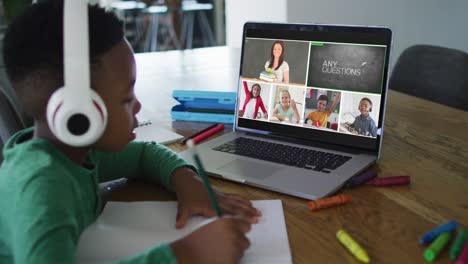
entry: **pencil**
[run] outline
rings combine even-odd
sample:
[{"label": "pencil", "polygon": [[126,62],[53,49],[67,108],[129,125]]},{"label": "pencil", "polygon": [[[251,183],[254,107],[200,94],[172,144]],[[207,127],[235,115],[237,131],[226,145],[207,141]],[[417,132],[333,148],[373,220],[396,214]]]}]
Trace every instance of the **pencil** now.
[{"label": "pencil", "polygon": [[218,125],[220,124],[217,123],[215,124],[210,126],[202,130],[197,132],[186,138],[182,141],[182,144],[184,144],[189,140],[209,130],[217,126]]},{"label": "pencil", "polygon": [[218,204],[213,190],[210,185],[208,181],[208,179],[200,159],[194,143],[192,140],[187,141],[187,143],[190,149],[191,148],[193,152],[193,156],[195,163],[196,166],[198,170],[198,173],[203,182],[204,186],[207,191],[210,201],[218,217],[222,217],[222,212]]}]

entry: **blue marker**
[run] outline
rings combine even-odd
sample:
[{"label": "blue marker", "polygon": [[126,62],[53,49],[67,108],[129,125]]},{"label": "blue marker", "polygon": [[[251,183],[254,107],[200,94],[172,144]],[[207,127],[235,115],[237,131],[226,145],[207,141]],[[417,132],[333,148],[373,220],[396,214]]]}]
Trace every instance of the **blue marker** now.
[{"label": "blue marker", "polygon": [[423,235],[419,240],[420,244],[426,244],[430,243],[443,232],[451,232],[455,230],[458,226],[458,224],[456,221],[452,220],[431,230]]}]

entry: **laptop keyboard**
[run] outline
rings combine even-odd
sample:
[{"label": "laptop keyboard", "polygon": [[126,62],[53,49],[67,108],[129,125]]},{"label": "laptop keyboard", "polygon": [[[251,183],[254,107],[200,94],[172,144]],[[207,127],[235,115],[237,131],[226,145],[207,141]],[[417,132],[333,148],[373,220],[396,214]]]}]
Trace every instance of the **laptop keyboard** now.
[{"label": "laptop keyboard", "polygon": [[328,173],[332,170],[335,170],[346,162],[351,159],[351,157],[337,154],[314,150],[274,143],[241,137],[214,148],[213,150],[230,153],[234,154],[282,164]]}]

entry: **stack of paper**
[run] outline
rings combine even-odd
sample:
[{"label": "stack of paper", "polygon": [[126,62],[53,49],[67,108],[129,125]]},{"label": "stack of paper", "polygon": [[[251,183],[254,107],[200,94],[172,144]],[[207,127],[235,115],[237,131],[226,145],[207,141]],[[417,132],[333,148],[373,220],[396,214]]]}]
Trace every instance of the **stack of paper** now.
[{"label": "stack of paper", "polygon": [[[101,263],[118,259],[137,254],[160,243],[174,241],[190,233],[197,228],[214,220],[201,217],[193,217],[184,229],[179,230],[175,229],[175,223],[177,208],[176,202],[109,202],[102,214],[94,224],[87,228],[81,236],[77,251],[77,263]],[[248,234],[251,244],[250,248],[246,251],[241,263],[254,263],[287,264],[292,263],[291,255],[284,218],[282,205],[280,200],[267,200],[263,201],[253,201],[254,206],[263,212],[259,223],[252,226],[252,230]]]}]

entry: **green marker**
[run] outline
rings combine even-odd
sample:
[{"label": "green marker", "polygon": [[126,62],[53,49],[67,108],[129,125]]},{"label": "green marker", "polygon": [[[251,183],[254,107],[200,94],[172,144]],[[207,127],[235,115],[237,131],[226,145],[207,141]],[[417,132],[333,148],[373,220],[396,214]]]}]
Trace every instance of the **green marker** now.
[{"label": "green marker", "polygon": [[451,233],[447,232],[443,232],[435,239],[425,251],[424,253],[424,257],[427,261],[431,262],[435,259],[445,246],[447,244],[451,237]]},{"label": "green marker", "polygon": [[198,170],[198,173],[202,181],[207,192],[212,205],[218,217],[222,217],[222,212],[218,204],[213,190],[209,182],[200,158],[196,149],[195,144],[193,141],[194,140],[190,140],[186,142],[190,149],[191,148],[193,152],[193,156],[195,163],[196,166]]},{"label": "green marker", "polygon": [[455,261],[463,249],[464,244],[468,242],[468,229],[461,229],[457,236],[455,241],[452,246],[450,250],[450,256],[451,260]]}]

